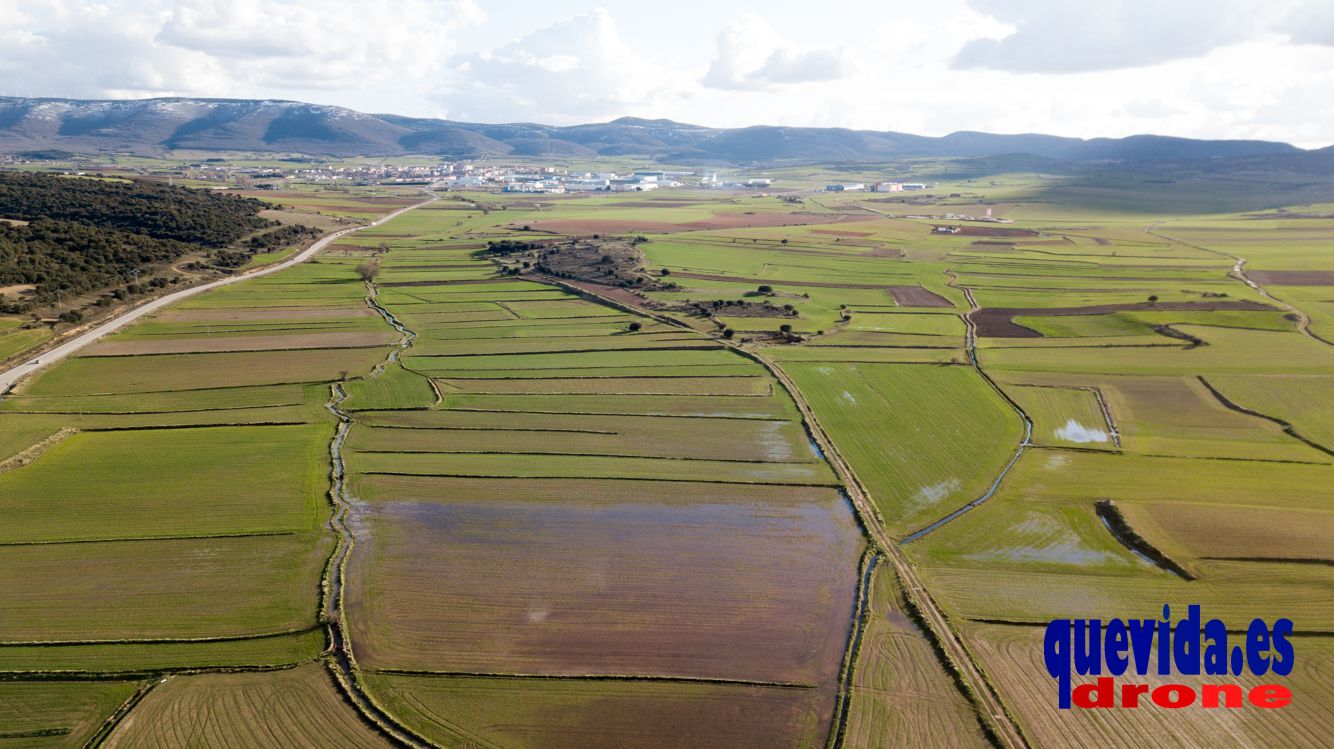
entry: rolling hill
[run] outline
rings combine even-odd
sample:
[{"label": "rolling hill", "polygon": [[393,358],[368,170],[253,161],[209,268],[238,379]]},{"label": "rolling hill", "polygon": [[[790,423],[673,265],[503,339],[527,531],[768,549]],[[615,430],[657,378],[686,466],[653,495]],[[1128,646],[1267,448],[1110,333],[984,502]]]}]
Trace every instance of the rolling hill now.
[{"label": "rolling hill", "polygon": [[137,100],[88,100],[0,97],[0,154],[53,148],[82,153],[109,152],[157,153],[172,149],[286,152],[340,156],[423,153],[460,158],[495,156],[610,156],[641,155],[675,163],[696,164],[712,163],[849,162],[911,157],[985,157],[1018,153],[1064,161],[1143,161],[1288,155],[1306,153],[1288,144],[1263,141],[1196,140],[1150,135],[1088,140],[1037,134],[1000,134],[960,131],[940,138],[900,133],[829,128],[770,126],[718,129],[659,119],[621,118],[610,122],[561,127],[529,123],[484,124],[356,112],[346,108],[289,101],[168,98]]}]

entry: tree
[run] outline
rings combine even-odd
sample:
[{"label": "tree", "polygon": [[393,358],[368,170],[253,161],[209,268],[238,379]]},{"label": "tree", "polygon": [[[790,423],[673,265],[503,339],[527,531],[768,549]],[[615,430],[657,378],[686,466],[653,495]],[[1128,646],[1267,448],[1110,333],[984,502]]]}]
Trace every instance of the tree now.
[{"label": "tree", "polygon": [[722,334],[724,338],[729,340],[733,338],[735,334],[734,330],[730,328],[725,328]]},{"label": "tree", "polygon": [[781,240],[781,244],[785,245],[789,243],[789,242],[788,238],[784,238]]},{"label": "tree", "polygon": [[384,241],[381,241],[378,246],[378,253],[386,253],[391,249],[388,243]]},{"label": "tree", "polygon": [[785,323],[779,326],[780,332],[786,333],[790,333],[793,328],[791,324]]},{"label": "tree", "polygon": [[634,321],[629,324],[628,328],[630,332],[637,332],[642,329],[642,323],[638,321]]},{"label": "tree", "polygon": [[369,283],[373,282],[380,272],[380,262],[374,258],[358,265],[356,270],[361,279],[365,282]]},{"label": "tree", "polygon": [[662,276],[667,276],[671,275],[671,270],[665,267],[661,269],[660,274]]},{"label": "tree", "polygon": [[768,285],[760,285],[757,289],[758,292],[763,293],[772,293],[773,291],[772,286]]},{"label": "tree", "polygon": [[1151,303],[1156,303],[1159,299],[1157,295],[1151,295],[1149,296],[1148,297],[1148,302]]}]

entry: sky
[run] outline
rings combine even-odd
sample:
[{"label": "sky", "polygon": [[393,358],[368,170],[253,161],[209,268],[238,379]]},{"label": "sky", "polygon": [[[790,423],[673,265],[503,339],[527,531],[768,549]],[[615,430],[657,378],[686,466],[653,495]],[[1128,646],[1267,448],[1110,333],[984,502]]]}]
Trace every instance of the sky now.
[{"label": "sky", "polygon": [[835,3],[707,0],[541,0],[0,0],[0,95],[99,98],[178,96],[293,99],[375,112],[487,122],[530,121],[561,125],[637,116],[724,127],[764,124],[844,127],[941,135],[956,131],[1037,132],[1083,137],[1153,133],[1205,138],[1261,138],[1317,148],[1334,144],[1334,3],[1329,0],[846,0]]}]

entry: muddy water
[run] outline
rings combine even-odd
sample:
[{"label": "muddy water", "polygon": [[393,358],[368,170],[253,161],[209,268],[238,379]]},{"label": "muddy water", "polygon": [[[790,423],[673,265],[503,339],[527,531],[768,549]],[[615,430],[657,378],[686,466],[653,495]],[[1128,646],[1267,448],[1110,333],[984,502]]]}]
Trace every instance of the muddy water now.
[{"label": "muddy water", "polygon": [[836,491],[819,492],[819,501],[784,501],[779,489],[769,504],[683,499],[668,504],[638,502],[629,497],[530,502],[521,500],[376,503],[372,520],[372,545],[359,545],[352,583],[376,581],[349,598],[351,618],[377,624],[355,638],[363,665],[466,672],[672,676],[749,681],[831,684],[836,680],[856,598],[858,558],[863,545],[857,525]]}]

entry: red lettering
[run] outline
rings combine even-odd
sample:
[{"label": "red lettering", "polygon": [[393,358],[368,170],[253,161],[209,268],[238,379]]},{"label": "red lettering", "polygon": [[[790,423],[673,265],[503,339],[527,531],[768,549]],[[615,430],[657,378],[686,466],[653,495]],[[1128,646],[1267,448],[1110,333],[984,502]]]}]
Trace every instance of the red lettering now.
[{"label": "red lettering", "polygon": [[1261,708],[1279,708],[1284,707],[1291,703],[1293,697],[1289,688],[1276,684],[1261,684],[1251,689],[1248,695],[1249,701],[1254,705]]},{"label": "red lettering", "polygon": [[1243,704],[1243,696],[1241,686],[1234,684],[1223,685],[1205,684],[1202,687],[1201,705],[1205,708],[1219,708],[1219,694],[1225,695],[1224,703],[1227,708],[1241,708]]},{"label": "red lettering", "polygon": [[1122,707],[1131,708],[1137,708],[1139,705],[1139,697],[1144,694],[1148,693],[1150,687],[1146,684],[1123,684],[1121,690],[1121,699]]},{"label": "red lettering", "polygon": [[1113,680],[1111,677],[1099,677],[1094,684],[1082,684],[1074,688],[1072,695],[1073,704],[1081,708],[1111,708],[1115,706],[1115,700]]},{"label": "red lettering", "polygon": [[1152,702],[1162,708],[1175,709],[1187,707],[1195,702],[1196,696],[1195,691],[1187,685],[1177,684],[1165,684],[1154,689],[1151,694]]}]

